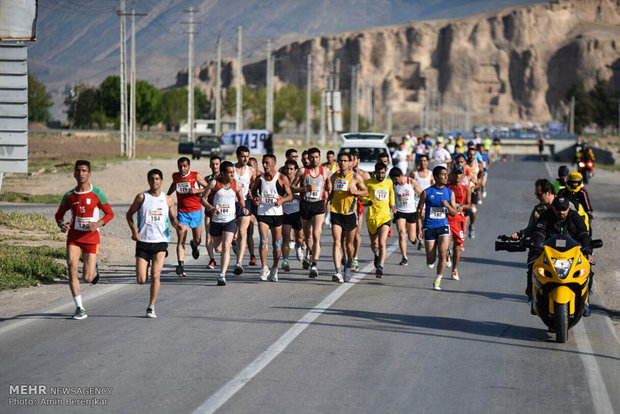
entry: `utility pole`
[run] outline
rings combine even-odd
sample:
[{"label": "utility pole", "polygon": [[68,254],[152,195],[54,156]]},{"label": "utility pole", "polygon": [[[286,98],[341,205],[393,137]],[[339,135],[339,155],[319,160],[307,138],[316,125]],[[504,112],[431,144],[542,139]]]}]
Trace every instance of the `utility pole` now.
[{"label": "utility pole", "polygon": [[372,129],[373,125],[374,127],[374,78],[372,74],[371,73],[369,84],[370,85],[368,91],[368,123]]},{"label": "utility pole", "polygon": [[320,145],[326,145],[326,135],[325,131],[326,125],[326,93],[325,89],[321,90],[320,111],[320,128],[319,126],[320,132]]},{"label": "utility pole", "polygon": [[571,121],[570,128],[570,132],[573,133],[574,133],[575,129],[574,124],[575,126],[575,98],[573,95],[571,98],[571,103],[570,108],[571,112],[570,121]]},{"label": "utility pole", "polygon": [[358,87],[357,76],[358,66],[354,64],[351,68],[351,75],[350,98],[350,126],[349,130],[352,132],[358,132],[358,124],[359,126],[358,117],[358,107],[357,109],[358,101]]},{"label": "utility pole", "polygon": [[194,22],[193,18],[194,10],[193,6],[185,11],[189,13],[188,32],[186,32],[188,35],[188,114],[187,118],[188,126],[188,141],[193,143],[194,139],[194,81],[193,77],[194,57]]},{"label": "utility pole", "polygon": [[312,80],[312,56],[310,52],[307,57],[307,77],[306,100],[306,117],[305,134],[306,144],[310,145],[311,123],[311,102]]},{"label": "utility pole", "polygon": [[[423,135],[424,125],[423,127],[424,121],[424,110],[426,102],[425,101],[424,106],[420,105],[419,117],[418,124],[418,135],[419,137]],[[425,93],[425,88],[420,88],[422,89],[418,89],[418,102],[420,102],[424,93]]]},{"label": "utility pole", "polygon": [[[334,65],[334,72],[332,76],[333,88],[333,92],[339,92],[340,88],[340,58],[335,58]],[[338,143],[339,137],[335,127],[336,124],[335,119],[335,112],[332,116],[332,121],[334,124],[333,133],[332,137],[334,144]],[[332,107],[334,107],[335,94],[332,92]]]},{"label": "utility pole", "polygon": [[220,135],[221,131],[221,97],[222,93],[221,88],[221,37],[222,36],[218,35],[217,42],[217,53],[216,76],[216,134]]},{"label": "utility pole", "polygon": [[265,128],[269,131],[273,131],[273,122],[272,101],[273,97],[272,92],[273,85],[272,70],[271,66],[273,65],[271,54],[271,39],[269,39],[267,43],[266,73],[266,113]]},{"label": "utility pole", "polygon": [[390,76],[387,87],[386,100],[386,129],[388,134],[391,135],[393,131],[392,116],[392,77]]},{"label": "utility pole", "polygon": [[236,84],[237,88],[236,93],[236,130],[238,131],[243,129],[243,120],[242,97],[242,32],[242,26],[238,26],[238,31],[237,58],[237,80]]},{"label": "utility pole", "polygon": [[132,6],[131,13],[131,51],[130,74],[130,124],[129,142],[127,154],[128,158],[132,160],[135,156],[136,129],[136,71],[135,48],[136,41],[135,36],[135,8]]},{"label": "utility pole", "polygon": [[120,99],[121,103],[120,114],[120,155],[124,157],[127,153],[127,111],[126,82],[126,65],[125,61],[126,57],[126,41],[125,36],[126,32],[125,25],[125,0],[120,0],[120,12],[119,10],[120,22]]}]

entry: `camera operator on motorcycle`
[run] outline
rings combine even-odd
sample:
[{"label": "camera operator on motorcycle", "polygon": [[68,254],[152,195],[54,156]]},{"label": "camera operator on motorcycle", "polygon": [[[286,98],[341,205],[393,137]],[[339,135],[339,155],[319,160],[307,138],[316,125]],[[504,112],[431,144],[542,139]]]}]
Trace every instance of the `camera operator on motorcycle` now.
[{"label": "camera operator on motorcycle", "polygon": [[511,237],[514,241],[525,237],[531,237],[537,221],[542,214],[549,209],[555,198],[555,193],[553,184],[548,179],[538,179],[535,183],[535,195],[539,202],[533,209],[529,219],[527,227],[519,231],[512,234]]},{"label": "camera operator on motorcycle", "polygon": [[[590,262],[593,262],[592,251],[592,240],[583,219],[577,212],[570,208],[570,203],[567,197],[557,196],[551,204],[551,208],[541,214],[536,224],[532,233],[531,242],[532,246],[528,254],[528,288],[531,290],[531,270],[532,265],[540,255],[542,251],[542,244],[547,240],[555,235],[563,235],[567,234],[575,240],[582,246],[582,250]],[[589,316],[589,306],[586,304],[586,312],[583,316]],[[528,299],[531,305],[531,292],[530,290]]]},{"label": "camera operator on motorcycle", "polygon": [[566,184],[567,178],[570,172],[568,167],[565,165],[561,165],[558,170],[558,176],[557,180],[553,182],[554,190],[555,188],[555,193],[558,194],[560,190],[565,188]]}]

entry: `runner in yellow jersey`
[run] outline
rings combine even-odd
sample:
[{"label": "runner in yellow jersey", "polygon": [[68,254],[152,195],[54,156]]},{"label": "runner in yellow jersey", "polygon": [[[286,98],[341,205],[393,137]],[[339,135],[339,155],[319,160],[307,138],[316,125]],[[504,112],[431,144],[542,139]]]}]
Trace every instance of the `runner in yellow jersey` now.
[{"label": "runner in yellow jersey", "polygon": [[[338,158],[339,171],[333,174],[330,178],[333,190],[328,199],[331,203],[331,215],[333,243],[333,259],[336,271],[331,280],[339,283],[348,282],[351,277],[352,260],[354,251],[354,240],[357,227],[357,212],[358,198],[368,196],[368,191],[361,176],[352,171],[352,159],[350,153],[339,153]],[[344,243],[344,249],[346,260],[345,275],[343,280],[341,268],[341,243]]]},{"label": "runner in yellow jersey", "polygon": [[364,199],[369,204],[366,220],[368,230],[371,242],[371,248],[375,256],[374,262],[376,270],[376,277],[381,278],[383,274],[383,267],[386,259],[387,239],[391,226],[392,216],[392,212],[396,213],[395,202],[395,198],[392,179],[386,178],[387,172],[387,167],[383,162],[378,162],[375,166],[374,178],[369,179],[365,183],[369,193],[368,197]]}]

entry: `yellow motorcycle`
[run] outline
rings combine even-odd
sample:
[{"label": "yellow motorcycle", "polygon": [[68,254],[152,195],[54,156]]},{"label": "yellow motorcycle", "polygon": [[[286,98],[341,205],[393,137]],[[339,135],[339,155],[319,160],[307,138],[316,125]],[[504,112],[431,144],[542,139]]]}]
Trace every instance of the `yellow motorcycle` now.
[{"label": "yellow motorcycle", "polygon": [[[564,343],[568,338],[568,330],[577,324],[583,315],[589,299],[591,272],[591,264],[583,253],[581,245],[568,235],[557,235],[544,242],[541,253],[533,265],[532,290],[533,296],[532,309],[534,314],[538,315],[551,331],[555,332],[557,342]],[[500,241],[496,242],[496,250],[517,251],[524,251],[529,247],[533,247],[528,240],[512,241],[506,236],[500,236]],[[602,247],[602,240],[592,240],[592,249]]]}]

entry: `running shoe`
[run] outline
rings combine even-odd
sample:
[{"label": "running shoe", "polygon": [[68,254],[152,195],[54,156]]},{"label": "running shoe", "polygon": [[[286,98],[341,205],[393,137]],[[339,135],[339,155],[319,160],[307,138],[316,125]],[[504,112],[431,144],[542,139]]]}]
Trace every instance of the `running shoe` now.
[{"label": "running shoe", "polygon": [[264,266],[260,274],[260,279],[263,281],[267,281],[270,275],[270,271],[268,267],[266,266]]},{"label": "running shoe", "polygon": [[302,262],[302,268],[305,269],[309,269],[311,263],[310,262],[307,258],[304,258]]},{"label": "running shoe", "polygon": [[298,261],[302,261],[303,259],[304,253],[302,248],[301,246],[296,248],[296,256]]},{"label": "running shoe", "polygon": [[402,256],[404,257],[402,259],[399,264],[399,265],[404,266],[408,266],[408,261],[407,257]]},{"label": "running shoe", "polygon": [[91,283],[93,285],[97,284],[100,278],[100,274],[98,264],[97,262],[95,268],[96,274],[94,278]]},{"label": "running shoe", "polygon": [[231,243],[233,251],[237,257],[239,254],[239,250],[237,245],[237,241],[235,240],[234,239]]},{"label": "running shoe", "polygon": [[482,202],[482,198],[479,199],[477,204],[480,205],[481,205],[483,201]]},{"label": "running shoe", "polygon": [[256,256],[252,255],[251,256],[249,262],[249,266],[255,266],[257,262]]},{"label": "running shoe", "polygon": [[433,268],[435,264],[436,263],[427,263],[428,270],[429,269],[433,269]]},{"label": "running shoe", "polygon": [[209,262],[208,266],[207,264],[207,269],[214,269],[216,266],[216,261],[213,259],[212,258]]},{"label": "running shoe", "polygon": [[485,190],[482,194],[482,197],[485,198],[487,197],[487,193]]},{"label": "running shoe", "polygon": [[227,283],[225,277],[225,276],[220,274],[217,279],[217,286],[225,286]]},{"label": "running shoe", "polygon": [[382,266],[378,266],[380,267],[377,267],[376,272],[375,274],[376,278],[382,278],[384,271]]},{"label": "running shoe", "polygon": [[191,241],[190,239],[190,246],[192,250],[192,257],[196,260],[198,259],[200,254],[199,252],[197,243],[192,239]]},{"label": "running shoe", "polygon": [[469,228],[469,238],[474,239],[475,237],[475,230],[474,226],[470,225]]},{"label": "running shoe", "polygon": [[441,290],[441,278],[436,278],[433,285],[433,289],[436,290]]},{"label": "running shoe", "polygon": [[347,267],[348,268],[345,268],[344,276],[344,280],[345,282],[349,282],[351,280],[352,276],[352,269]]},{"label": "running shoe", "polygon": [[451,260],[452,253],[450,249],[449,249],[447,254],[446,265],[449,268],[453,267],[452,266],[452,258]]},{"label": "running shoe", "polygon": [[460,280],[459,274],[458,273],[458,269],[454,269],[452,272],[452,279],[454,280],[458,280],[456,281]]},{"label": "running shoe", "polygon": [[278,280],[278,271],[277,267],[273,268],[272,268],[269,276],[269,280],[272,282],[277,282]]},{"label": "running shoe", "polygon": [[157,318],[157,316],[154,309],[150,307],[148,307],[146,311],[146,317],[149,318]]},{"label": "running shoe", "polygon": [[358,258],[353,258],[352,263],[352,270],[356,272],[359,272],[359,263]]},{"label": "running shoe", "polygon": [[282,264],[282,270],[286,272],[289,272],[290,270],[290,266],[288,262],[288,260],[284,260]]},{"label": "running shoe", "polygon": [[335,282],[340,283],[344,283],[344,280],[341,274],[342,273],[336,273],[332,276],[332,280]]},{"label": "running shoe", "polygon": [[310,278],[314,279],[318,277],[318,270],[316,266],[312,266],[310,269],[309,276]]},{"label": "running shoe", "polygon": [[76,307],[75,313],[74,314],[72,318],[78,320],[86,319],[88,316],[86,312],[85,308],[81,307]]},{"label": "running shoe", "polygon": [[184,269],[184,266],[182,266],[178,265],[176,268],[176,274],[180,277],[185,277],[187,276]]},{"label": "running shoe", "polygon": [[233,271],[233,272],[235,275],[239,275],[243,274],[244,270],[241,264],[237,263],[235,267]]}]

